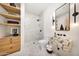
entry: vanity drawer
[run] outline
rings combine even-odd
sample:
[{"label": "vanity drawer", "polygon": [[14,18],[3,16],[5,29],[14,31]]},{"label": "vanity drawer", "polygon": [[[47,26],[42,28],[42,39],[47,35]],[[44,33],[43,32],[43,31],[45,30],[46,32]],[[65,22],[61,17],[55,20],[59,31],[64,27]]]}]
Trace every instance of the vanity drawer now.
[{"label": "vanity drawer", "polygon": [[7,45],[0,47],[0,55],[6,55],[20,50],[20,44],[18,43],[14,44]]},{"label": "vanity drawer", "polygon": [[20,40],[20,38],[18,37],[12,37],[12,39],[11,39],[13,44],[17,43],[21,43]]},{"label": "vanity drawer", "polygon": [[9,37],[7,37],[0,39],[0,55],[6,55],[20,50],[20,45],[21,47],[20,42],[21,44],[20,40],[20,37],[16,36],[18,37],[11,36]]},{"label": "vanity drawer", "polygon": [[4,56],[10,54],[8,52],[4,51],[2,52],[0,52],[0,56]]},{"label": "vanity drawer", "polygon": [[20,50],[20,44],[16,43],[17,44],[12,44],[12,45],[9,50],[9,53],[15,52]]},{"label": "vanity drawer", "polygon": [[9,44],[10,45],[6,45],[0,46],[0,52],[5,51],[9,49],[10,49],[11,45]]},{"label": "vanity drawer", "polygon": [[0,55],[5,55],[9,54],[9,50],[11,46],[12,45],[5,45],[1,47],[0,48]]},{"label": "vanity drawer", "polygon": [[18,42],[20,42],[20,37],[18,36],[13,37],[15,36],[13,36],[9,36],[11,37],[7,37],[7,39],[11,45],[12,44],[14,43],[14,44]]},{"label": "vanity drawer", "polygon": [[20,39],[14,39],[12,40],[12,44],[20,43],[19,44],[21,43],[20,40]]},{"label": "vanity drawer", "polygon": [[6,38],[2,39],[0,39],[0,47],[4,45],[6,45],[10,44],[10,39]]}]

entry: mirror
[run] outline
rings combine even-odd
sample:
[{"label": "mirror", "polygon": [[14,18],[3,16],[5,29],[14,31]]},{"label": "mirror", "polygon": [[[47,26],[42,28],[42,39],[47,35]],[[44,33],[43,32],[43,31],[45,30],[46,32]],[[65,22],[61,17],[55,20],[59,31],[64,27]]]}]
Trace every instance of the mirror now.
[{"label": "mirror", "polygon": [[68,3],[66,3],[64,4],[55,10],[55,27],[56,31],[69,31],[70,29],[70,4]]}]

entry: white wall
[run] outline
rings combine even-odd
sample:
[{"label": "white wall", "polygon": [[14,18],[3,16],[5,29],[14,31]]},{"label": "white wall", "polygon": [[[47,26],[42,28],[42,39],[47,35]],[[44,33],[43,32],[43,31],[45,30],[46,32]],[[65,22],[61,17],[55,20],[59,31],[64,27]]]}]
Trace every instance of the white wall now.
[{"label": "white wall", "polygon": [[39,19],[39,17],[33,14],[29,13],[26,12],[25,17],[25,19],[23,23],[24,23],[24,53],[22,54],[27,55],[34,55],[34,51],[33,46],[34,48],[33,44],[34,45],[33,43],[37,43],[38,39],[39,41],[40,33],[39,35],[40,31],[39,33],[40,27],[39,26],[39,22],[37,22],[37,19]]},{"label": "white wall", "polygon": [[[26,13],[26,18],[24,19],[26,19],[24,23],[25,25],[24,24],[25,28],[25,39],[27,39],[27,41],[30,40],[28,41],[32,40],[35,40],[39,38],[39,28],[40,30],[39,26],[39,22],[37,22],[37,19],[39,19],[39,17],[34,15],[30,13]],[[26,37],[26,36],[27,36],[28,37]]]},{"label": "white wall", "polygon": [[[78,37],[79,33],[79,20],[78,21],[79,15],[77,17],[77,23],[78,25],[75,25],[73,19],[72,12],[73,14],[73,5],[72,3],[70,8],[71,10],[70,9],[71,13],[70,19],[71,17],[70,22],[70,31],[55,31],[55,26],[52,25],[52,17],[54,12],[56,8],[57,7],[63,4],[59,4],[58,6],[53,6],[55,7],[52,6],[45,10],[44,14],[43,12],[44,25],[44,37],[45,39],[53,36],[54,34],[54,32],[62,34],[66,34],[67,36],[68,37],[73,40],[73,47],[72,52],[67,55],[78,55],[79,55],[79,35]],[[67,54],[60,54],[62,55],[66,55]],[[79,7],[78,10],[79,12]],[[66,37],[65,36],[65,38],[66,38]],[[60,53],[61,53],[61,52],[60,51]]]},{"label": "white wall", "polygon": [[51,5],[50,7],[46,9],[42,15],[43,19],[42,19],[44,22],[44,38],[47,38],[52,36],[54,31],[53,29],[52,31],[53,26],[52,28],[52,17],[54,14],[55,9],[59,6],[63,4],[56,4],[55,6]]}]

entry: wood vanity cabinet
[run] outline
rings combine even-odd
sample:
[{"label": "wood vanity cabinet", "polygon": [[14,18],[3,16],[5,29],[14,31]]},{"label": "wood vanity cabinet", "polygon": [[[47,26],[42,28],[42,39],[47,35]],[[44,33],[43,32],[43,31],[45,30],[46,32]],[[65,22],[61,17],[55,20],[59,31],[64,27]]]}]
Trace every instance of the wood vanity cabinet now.
[{"label": "wood vanity cabinet", "polygon": [[[1,38],[0,39],[0,56],[2,56],[7,55],[20,50],[20,45],[21,47],[20,43],[22,43],[20,41],[20,39],[21,41],[20,36],[9,36]],[[0,16],[2,16],[6,18],[6,19],[17,20],[18,20],[19,23],[20,21],[20,4],[15,3],[17,4],[12,3],[8,4],[10,3],[0,3],[1,9],[2,7],[5,11],[6,10],[7,13],[2,12],[4,13],[0,13]],[[2,22],[4,23],[0,23],[0,25],[14,27],[20,27],[20,23],[16,24],[10,23],[10,24],[6,22]],[[16,4],[16,8],[15,6]]]},{"label": "wood vanity cabinet", "polygon": [[1,38],[0,41],[0,56],[2,56],[7,55],[20,50],[20,45],[21,47],[20,42],[21,44],[20,40],[20,36],[11,36],[9,37]]}]

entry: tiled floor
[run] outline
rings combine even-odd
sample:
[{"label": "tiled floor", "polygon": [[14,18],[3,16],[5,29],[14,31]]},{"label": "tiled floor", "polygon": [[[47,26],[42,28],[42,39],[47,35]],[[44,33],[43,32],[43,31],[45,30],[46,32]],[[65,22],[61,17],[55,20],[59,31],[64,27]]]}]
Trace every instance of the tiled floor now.
[{"label": "tiled floor", "polygon": [[19,53],[20,52],[13,53],[15,54],[10,54],[11,57],[12,55],[15,56],[21,55],[24,56],[52,56],[56,55],[52,53],[52,54],[47,53],[44,43],[42,46],[36,41],[34,42],[26,43],[25,47],[24,45],[24,50],[23,51]]}]

